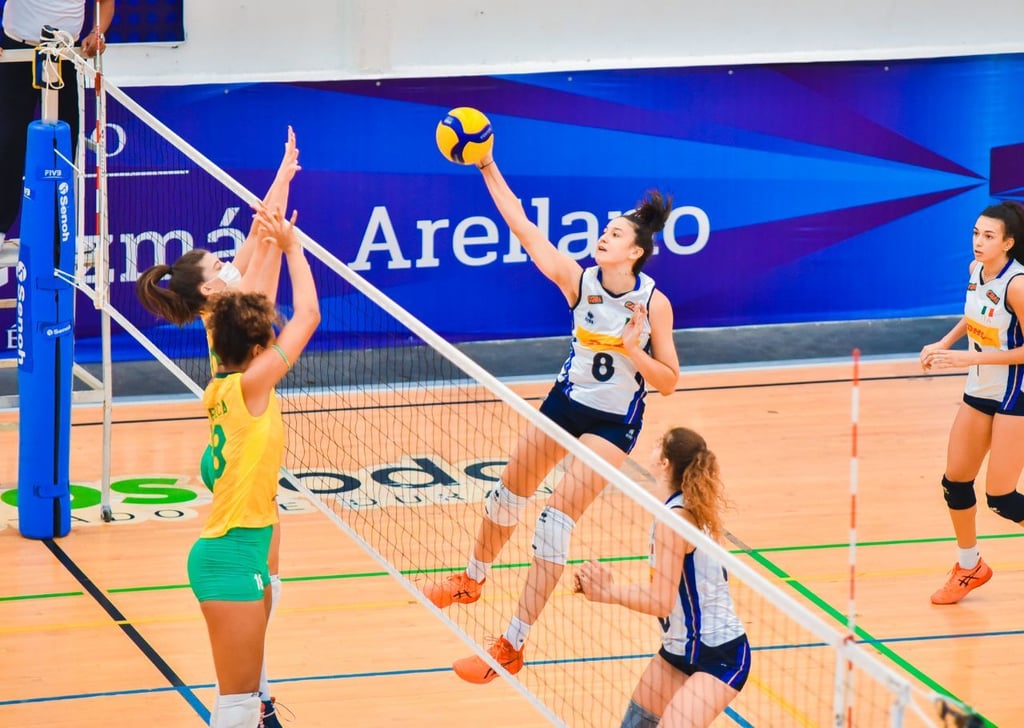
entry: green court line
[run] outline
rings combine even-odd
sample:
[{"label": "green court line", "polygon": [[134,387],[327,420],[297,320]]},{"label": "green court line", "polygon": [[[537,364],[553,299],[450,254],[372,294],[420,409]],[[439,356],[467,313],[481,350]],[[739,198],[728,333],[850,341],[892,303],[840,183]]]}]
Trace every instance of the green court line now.
[{"label": "green court line", "polygon": [[[375,578],[389,575],[387,571],[376,571],[285,577],[281,581],[290,583],[346,579]],[[768,547],[755,549],[759,553],[778,553],[849,548],[849,542]],[[931,538],[886,540],[858,542],[857,548],[887,546],[955,542],[955,537],[935,537]],[[118,587],[104,590],[110,594],[146,592],[189,588],[189,584],[169,584],[131,587]],[[64,597],[83,596],[83,592],[69,592],[0,596],[0,603],[10,601]],[[402,571],[403,575],[410,576],[453,572],[464,568],[460,566],[429,569],[414,569]],[[597,560],[607,563],[624,562],[643,560],[649,557],[645,554],[632,556],[604,557]],[[1012,539],[1024,538],[1024,532],[1007,534],[979,535],[978,540]],[[491,568],[500,569],[517,569],[529,567],[529,562],[496,564]],[[730,553],[741,555],[750,553],[743,549],[730,549]],[[570,565],[581,564],[586,560],[569,560]]]},{"label": "green court line", "polygon": [[77,591],[71,592],[46,593],[22,595],[4,596],[0,596],[0,602],[7,602],[23,600],[28,600],[52,598],[75,596],[83,596],[85,592]]},{"label": "green court line", "polygon": [[[754,560],[775,576],[789,585],[806,599],[843,626],[847,625],[847,616],[791,576],[780,567],[760,553],[761,549],[739,550]],[[933,679],[889,647],[875,638],[862,628],[855,626],[854,633],[857,638],[869,645],[924,685],[939,694],[963,703],[956,695]],[[979,713],[978,716],[983,720],[986,727],[998,728],[992,722]]]},{"label": "green court line", "polygon": [[[849,544],[838,543],[756,549],[730,549],[731,553],[750,557],[777,578],[791,587],[820,610],[844,627],[847,623],[847,616],[790,575],[782,568],[763,555],[764,552],[792,552],[817,549],[848,548]],[[897,665],[919,682],[937,693],[962,703],[958,697],[861,627],[855,627],[855,636]],[[390,574],[385,571],[374,571],[289,577],[283,577],[281,581],[291,583],[385,577]],[[171,584],[134,587],[113,588],[105,591],[110,594],[182,589],[190,588],[188,584]],[[954,541],[954,538],[907,539],[867,542],[856,544],[864,547]],[[0,602],[22,600],[76,596],[83,596],[84,592],[62,592],[12,596],[0,596]],[[403,576],[411,576],[455,572],[463,566],[426,569],[401,570]],[[647,555],[598,558],[597,561],[608,563],[647,560]],[[514,562],[494,564],[492,568],[506,570],[528,568],[531,562]],[[998,534],[989,536],[980,536],[979,539],[1020,538],[1022,534]],[[566,565],[583,564],[587,559],[570,559]],[[979,714],[987,726],[995,726],[992,722]]]},{"label": "green court line", "polygon": [[[955,542],[955,537],[933,537],[931,538],[884,540],[876,541],[865,541],[856,543],[857,548],[866,547],[923,544],[934,543]],[[801,545],[789,546],[767,547],[755,549],[761,553],[772,553],[849,548],[849,542],[839,542],[837,543]],[[1013,539],[1024,538],[1024,531],[1016,533],[985,535],[979,535],[977,540]],[[732,553],[742,554],[747,552],[742,549],[735,549]]]}]

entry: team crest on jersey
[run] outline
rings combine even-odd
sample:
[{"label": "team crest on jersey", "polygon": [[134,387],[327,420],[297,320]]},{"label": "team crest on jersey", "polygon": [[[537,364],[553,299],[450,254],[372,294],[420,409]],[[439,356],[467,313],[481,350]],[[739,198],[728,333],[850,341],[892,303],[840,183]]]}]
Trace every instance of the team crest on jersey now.
[{"label": "team crest on jersey", "polygon": [[1000,301],[1000,297],[991,290],[986,293],[987,298],[995,304],[998,304]]},{"label": "team crest on jersey", "polygon": [[634,310],[635,306],[636,306],[635,302],[631,301],[627,301],[623,304],[627,309],[631,311]]},{"label": "team crest on jersey", "polygon": [[589,295],[587,300],[588,304],[603,304],[603,297],[600,295]]},{"label": "team crest on jersey", "polygon": [[972,282],[968,284],[967,290],[970,291],[975,291],[977,287],[975,283]]}]

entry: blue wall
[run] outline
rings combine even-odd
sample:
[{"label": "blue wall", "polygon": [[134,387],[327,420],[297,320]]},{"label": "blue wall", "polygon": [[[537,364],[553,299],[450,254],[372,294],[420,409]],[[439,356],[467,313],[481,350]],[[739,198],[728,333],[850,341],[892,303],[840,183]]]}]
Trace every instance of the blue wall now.
[{"label": "blue wall", "polygon": [[[514,76],[132,89],[134,98],[230,173],[262,195],[279,160],[286,124],[297,129],[303,169],[294,182],[292,198],[304,230],[431,326],[453,340],[567,335],[570,320],[559,293],[513,245],[475,170],[445,162],[433,143],[433,128],[449,107],[469,104],[487,112],[496,130],[495,157],[531,216],[544,215],[551,240],[584,257],[610,213],[630,209],[647,188],[658,187],[684,208],[646,268],[673,301],[677,328],[952,314],[961,309],[975,217],[995,197],[1024,196],[1024,123],[1017,90],[1024,85],[1024,54],[945,59],[533,74]],[[172,203],[171,178],[149,178],[152,205],[118,202],[118,182],[111,180],[113,235],[187,228],[196,245],[204,245],[236,200],[214,188],[184,208]],[[125,148],[111,159],[111,170],[176,166],[132,144],[142,133],[125,120]],[[469,237],[494,235],[493,242],[456,247],[454,230],[463,222]],[[113,245],[114,271],[124,272],[124,245]],[[95,336],[95,321],[83,314],[78,335]],[[434,228],[432,250],[424,241],[424,228]]]}]

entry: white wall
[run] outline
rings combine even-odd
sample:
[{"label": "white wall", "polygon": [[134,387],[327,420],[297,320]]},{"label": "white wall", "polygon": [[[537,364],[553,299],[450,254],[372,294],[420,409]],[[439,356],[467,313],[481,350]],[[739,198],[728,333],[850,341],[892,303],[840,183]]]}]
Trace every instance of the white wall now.
[{"label": "white wall", "polygon": [[685,66],[820,60],[887,59],[1014,52],[1024,52],[1024,0],[254,0],[185,0],[186,42],[178,46],[124,46],[112,48],[105,58],[105,71],[121,85],[156,85],[261,80],[332,79],[464,75],[619,67]]}]

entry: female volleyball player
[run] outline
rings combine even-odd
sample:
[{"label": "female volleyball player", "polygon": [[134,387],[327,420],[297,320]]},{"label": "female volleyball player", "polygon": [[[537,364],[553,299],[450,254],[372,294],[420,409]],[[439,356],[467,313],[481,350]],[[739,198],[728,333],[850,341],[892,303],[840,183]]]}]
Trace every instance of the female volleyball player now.
[{"label": "female volleyball player", "polygon": [[[652,575],[649,584],[616,585],[607,566],[593,561],[583,564],[575,575],[575,589],[592,601],[615,604],[659,618],[662,647],[650,662],[636,685],[621,728],[652,728],[656,726],[698,728],[710,725],[745,685],[750,669],[750,647],[742,624],[735,612],[723,567],[659,520],[652,527],[649,561]],[[717,459],[697,432],[684,428],[670,429],[652,451],[650,468],[666,506],[716,541],[722,535],[722,510],[725,503]]]},{"label": "female volleyball player", "polygon": [[[610,463],[618,467],[634,445],[642,424],[645,392],[648,384],[667,396],[673,392],[679,376],[679,363],[673,339],[673,313],[669,301],[641,269],[653,252],[653,235],[664,227],[672,204],[657,192],[650,192],[635,210],[610,221],[598,240],[594,256],[597,265],[584,269],[574,259],[559,251],[525,215],[523,207],[504,179],[490,155],[478,165],[499,212],[543,274],[559,287],[572,310],[575,324],[570,354],[540,411]],[[534,557],[514,615],[506,631],[489,652],[513,674],[523,666],[523,646],[530,629],[542,611],[567,563],[571,532],[580,517],[605,486],[604,479],[573,458],[538,519],[533,540]],[[533,425],[522,434],[497,487],[489,495],[468,569],[425,588],[426,595],[438,607],[477,601],[492,562],[511,535],[529,498],[549,471],[562,459],[566,451]],[[497,676],[481,658],[475,656],[456,661],[453,668],[460,677],[474,683],[488,683]]]},{"label": "female volleyball player", "polygon": [[[930,597],[933,604],[954,604],[990,579],[993,571],[981,558],[977,543],[975,481],[987,452],[989,457],[985,485],[987,506],[999,515],[1024,526],[1024,496],[1015,489],[1024,466],[1024,340],[1020,319],[1024,309],[1024,208],[1017,202],[1006,201],[986,208],[976,220],[973,233],[974,260],[971,264],[963,317],[941,341],[923,347],[920,357],[924,370],[969,367],[964,395],[949,435],[946,468],[941,484],[957,541],[958,556],[946,584]],[[967,350],[950,349],[965,333],[970,341]]]},{"label": "female volleyball player", "polygon": [[294,230],[295,214],[290,223],[277,212],[259,214],[264,229],[284,249],[293,290],[293,316],[274,338],[274,324],[278,318],[272,301],[263,293],[224,292],[212,299],[207,321],[220,366],[204,393],[203,403],[210,420],[211,473],[214,479],[212,508],[201,534],[188,556],[189,579],[207,624],[217,678],[218,693],[210,724],[214,728],[250,728],[261,724],[260,674],[263,657],[265,632],[270,610],[268,555],[273,527],[278,520],[276,494],[284,447],[284,427],[275,388],[298,358],[320,322],[320,309],[311,270]]},{"label": "female volleyball player", "polygon": [[[256,216],[246,239],[232,261],[225,261],[209,251],[197,248],[185,253],[172,265],[156,265],[142,272],[136,286],[137,296],[145,308],[155,315],[183,327],[200,317],[206,321],[210,305],[217,294],[227,290],[264,292],[272,301],[276,299],[282,257],[279,250],[264,243],[261,238],[263,232]],[[298,163],[299,154],[293,129],[289,126],[285,151],[274,180],[263,200],[263,209],[284,211],[287,207],[291,180],[301,168]],[[271,613],[279,600],[281,587],[279,572],[280,526],[275,522],[269,555],[269,589],[271,593]],[[278,728],[280,724],[275,714],[265,668],[261,676],[260,692],[265,704],[265,728]],[[201,459],[200,469],[204,483],[211,488],[211,451],[208,446]],[[208,329],[211,375],[218,367]],[[166,287],[159,284],[166,276],[170,276]]]}]

